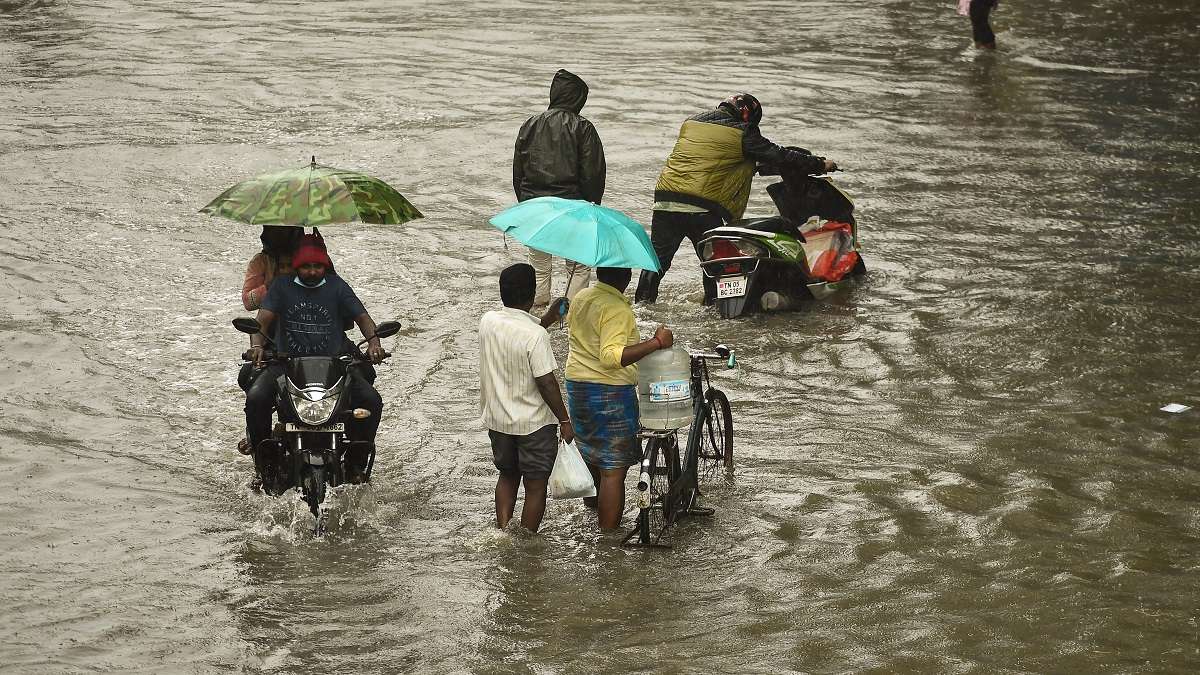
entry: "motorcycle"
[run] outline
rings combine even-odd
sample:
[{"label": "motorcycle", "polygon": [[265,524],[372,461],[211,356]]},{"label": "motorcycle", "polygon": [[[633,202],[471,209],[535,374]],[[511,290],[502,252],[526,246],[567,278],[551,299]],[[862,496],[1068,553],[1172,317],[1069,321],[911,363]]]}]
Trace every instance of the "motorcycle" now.
[{"label": "motorcycle", "polygon": [[[810,176],[761,164],[759,175],[779,175],[783,180],[765,188],[780,212],[777,216],[741,219],[707,231],[696,247],[704,276],[705,304],[716,304],[721,318],[734,318],[754,309],[773,311],[796,308],[801,301],[826,298],[844,287],[850,278],[866,273],[865,265],[861,258],[852,201],[829,178]],[[810,222],[813,216],[823,219]]]},{"label": "motorcycle", "polygon": [[[278,419],[271,437],[263,440],[252,451],[256,470],[261,480],[261,490],[273,496],[279,496],[293,488],[298,488],[314,516],[319,518],[319,508],[325,497],[326,486],[336,487],[347,481],[347,460],[366,454],[365,480],[369,480],[374,462],[374,445],[360,441],[351,441],[347,433],[347,420],[364,419],[372,413],[367,409],[350,409],[349,380],[353,370],[371,363],[360,352],[335,356],[294,356],[280,351],[267,351],[263,354],[268,363],[282,365],[283,373],[279,376],[275,409]],[[252,335],[260,333],[262,328],[256,318],[237,318],[232,323],[238,331]],[[376,335],[382,339],[395,334],[401,329],[400,322],[388,321],[376,326]],[[247,351],[242,359],[250,358]]]}]

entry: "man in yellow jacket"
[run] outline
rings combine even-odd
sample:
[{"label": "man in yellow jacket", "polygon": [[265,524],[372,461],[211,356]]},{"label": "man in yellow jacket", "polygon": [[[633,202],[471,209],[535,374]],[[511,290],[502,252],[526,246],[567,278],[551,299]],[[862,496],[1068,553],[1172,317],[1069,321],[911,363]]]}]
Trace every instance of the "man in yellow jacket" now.
[{"label": "man in yellow jacket", "polygon": [[705,231],[742,218],[748,199],[753,176],[759,163],[792,168],[810,175],[826,173],[836,169],[836,163],[800,150],[781,147],[764,138],[758,128],[763,109],[754,95],[744,93],[733,95],[721,102],[716,109],[693,116],[683,123],[676,143],[657,181],[650,238],[661,267],[661,273],[643,270],[634,296],[637,301],[653,302],[657,299],[659,283],[670,267],[674,255],[685,236],[695,246]]}]

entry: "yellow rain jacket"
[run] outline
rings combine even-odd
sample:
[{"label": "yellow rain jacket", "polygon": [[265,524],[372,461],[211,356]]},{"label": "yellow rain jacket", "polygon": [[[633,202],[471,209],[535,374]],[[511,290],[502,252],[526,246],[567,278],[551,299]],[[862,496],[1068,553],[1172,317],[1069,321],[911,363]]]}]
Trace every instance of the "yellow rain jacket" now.
[{"label": "yellow rain jacket", "polygon": [[728,222],[742,217],[748,201],[756,161],[744,156],[742,142],[744,129],[715,123],[687,120],[682,124],[678,139],[656,183],[655,201],[672,201],[696,205],[716,212]]}]

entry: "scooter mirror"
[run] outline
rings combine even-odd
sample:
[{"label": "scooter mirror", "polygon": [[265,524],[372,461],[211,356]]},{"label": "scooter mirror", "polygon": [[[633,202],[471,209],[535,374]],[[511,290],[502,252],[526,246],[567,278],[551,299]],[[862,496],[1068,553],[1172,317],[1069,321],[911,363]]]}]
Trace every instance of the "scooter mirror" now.
[{"label": "scooter mirror", "polygon": [[261,332],[261,327],[257,319],[249,317],[241,317],[233,320],[233,326],[240,332],[251,334],[256,334]]},{"label": "scooter mirror", "polygon": [[376,326],[376,336],[380,338],[386,338],[396,334],[401,328],[401,324],[396,321],[386,321]]}]

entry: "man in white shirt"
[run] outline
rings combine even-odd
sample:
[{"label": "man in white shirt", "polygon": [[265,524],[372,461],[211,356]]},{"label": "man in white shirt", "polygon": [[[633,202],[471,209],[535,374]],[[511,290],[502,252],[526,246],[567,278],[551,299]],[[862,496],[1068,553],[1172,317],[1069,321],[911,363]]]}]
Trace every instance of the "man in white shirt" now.
[{"label": "man in white shirt", "polygon": [[479,324],[481,417],[489,432],[495,465],[500,472],[495,493],[496,523],[503,529],[513,517],[518,487],[523,478],[525,493],[520,525],[536,533],[544,514],[548,479],[557,455],[559,432],[566,443],[574,440],[574,433],[554,372],[557,366],[546,329],[558,316],[564,297],[552,302],[540,322],[528,312],[533,305],[536,283],[534,268],[522,262],[506,268],[500,275],[499,286],[504,308],[485,313]]}]

